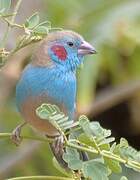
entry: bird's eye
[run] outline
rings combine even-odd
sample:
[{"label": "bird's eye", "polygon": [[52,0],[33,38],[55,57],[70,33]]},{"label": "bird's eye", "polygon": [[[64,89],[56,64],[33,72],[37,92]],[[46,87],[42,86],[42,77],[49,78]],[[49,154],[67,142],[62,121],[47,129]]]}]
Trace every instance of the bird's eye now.
[{"label": "bird's eye", "polygon": [[68,42],[67,44],[71,47],[74,45],[73,42]]}]

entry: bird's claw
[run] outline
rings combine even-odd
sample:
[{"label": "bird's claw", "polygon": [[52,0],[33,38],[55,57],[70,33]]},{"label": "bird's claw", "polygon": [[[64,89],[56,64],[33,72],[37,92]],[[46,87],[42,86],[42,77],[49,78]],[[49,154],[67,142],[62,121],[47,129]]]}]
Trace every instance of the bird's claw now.
[{"label": "bird's claw", "polygon": [[21,130],[22,128],[25,124],[26,123],[19,125],[12,131],[11,139],[12,141],[16,146],[20,145],[20,144],[22,140],[21,136],[20,136],[21,134]]}]

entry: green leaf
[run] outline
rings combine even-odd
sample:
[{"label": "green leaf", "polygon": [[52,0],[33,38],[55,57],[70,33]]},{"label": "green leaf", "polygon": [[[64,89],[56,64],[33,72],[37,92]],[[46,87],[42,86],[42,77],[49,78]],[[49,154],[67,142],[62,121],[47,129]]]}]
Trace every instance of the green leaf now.
[{"label": "green leaf", "polygon": [[92,140],[85,134],[84,133],[80,134],[80,136],[78,138],[79,141],[89,146],[92,146],[92,142],[93,144]]},{"label": "green leaf", "polygon": [[108,158],[104,158],[105,165],[106,164],[109,168],[109,169],[115,173],[121,173],[122,171],[121,164],[120,166],[119,162]]},{"label": "green leaf", "polygon": [[[105,140],[105,138],[110,136],[111,135],[111,131],[103,128],[100,126],[99,122],[93,121],[95,122],[89,122],[88,118],[86,116],[82,115],[83,116],[80,116],[79,120],[79,124],[82,128],[86,134],[86,135],[91,136],[95,136],[99,139],[97,140],[100,141]],[[110,138],[112,139],[108,140],[109,141],[111,140],[111,142],[114,141],[114,138]]]},{"label": "green leaf", "polygon": [[110,149],[110,144],[102,144],[102,146],[101,144],[99,148],[102,150],[106,150],[109,151]]},{"label": "green leaf", "polygon": [[11,0],[0,0],[0,13],[4,13],[4,12],[8,11],[11,5]]},{"label": "green leaf", "polygon": [[121,138],[120,141],[120,147],[128,147],[129,146],[128,142],[125,138]]},{"label": "green leaf", "polygon": [[93,121],[95,122],[91,122],[90,125],[90,127],[92,131],[93,134],[98,137],[99,140],[101,140],[107,137],[111,136],[111,130],[109,130],[105,129],[100,126],[99,122]]},{"label": "green leaf", "polygon": [[60,110],[56,105],[46,104],[45,103],[43,104],[39,107],[36,110],[36,114],[42,119],[47,120],[54,126],[58,129],[62,129],[60,130],[65,131],[70,128],[73,127],[73,121],[69,119],[69,117],[67,116],[62,112]]},{"label": "green leaf", "polygon": [[101,159],[93,159],[95,160],[91,160],[83,163],[83,165],[82,169],[83,173],[86,178],[91,178],[93,180],[108,180],[108,170],[107,168],[103,163]]},{"label": "green leaf", "polygon": [[27,19],[25,23],[25,27],[29,29],[32,29],[39,24],[39,17],[38,12],[34,13],[33,15]]},{"label": "green leaf", "polygon": [[[59,109],[56,105],[46,104],[45,103],[43,104],[36,109],[36,113],[40,118],[45,119],[46,119],[50,116],[58,114],[60,114],[58,115],[62,114]],[[64,116],[63,114],[62,116]]]},{"label": "green leaf", "polygon": [[42,35],[48,34],[48,30],[49,31],[47,27],[45,26],[39,26],[35,28],[34,31],[35,34]]},{"label": "green leaf", "polygon": [[95,144],[93,140],[92,142],[92,138],[91,138],[85,134],[83,132],[78,138],[79,141],[89,146],[91,146],[91,147],[96,149],[96,145]]},{"label": "green leaf", "polygon": [[92,132],[90,128],[90,124],[88,118],[85,116],[83,115],[79,117],[79,124],[84,131],[86,135],[90,137],[92,134]]},{"label": "green leaf", "polygon": [[110,151],[113,153],[116,147],[116,142],[114,142],[110,148]]},{"label": "green leaf", "polygon": [[67,147],[66,146],[66,151],[63,155],[63,159],[68,163],[68,167],[71,169],[76,170],[80,170],[82,167],[83,163],[80,159],[80,156],[77,150],[73,148]]},{"label": "green leaf", "polygon": [[108,144],[116,140],[115,139],[114,137],[109,137],[111,138],[107,138],[101,141],[98,145],[100,146],[104,144]]},{"label": "green leaf", "polygon": [[121,138],[120,143],[119,149],[121,156],[127,159],[130,159],[135,160],[139,162],[140,162],[140,153],[134,148],[130,146],[129,145],[126,139],[125,138]]}]

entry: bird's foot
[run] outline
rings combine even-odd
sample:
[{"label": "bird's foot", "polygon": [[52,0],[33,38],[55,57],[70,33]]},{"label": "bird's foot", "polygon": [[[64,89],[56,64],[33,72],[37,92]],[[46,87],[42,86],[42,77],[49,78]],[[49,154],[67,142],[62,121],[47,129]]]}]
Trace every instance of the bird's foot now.
[{"label": "bird's foot", "polygon": [[23,123],[19,125],[12,131],[11,139],[13,143],[17,146],[20,145],[20,144],[22,140],[21,135],[20,137],[21,133],[21,131],[22,127],[27,123]]}]

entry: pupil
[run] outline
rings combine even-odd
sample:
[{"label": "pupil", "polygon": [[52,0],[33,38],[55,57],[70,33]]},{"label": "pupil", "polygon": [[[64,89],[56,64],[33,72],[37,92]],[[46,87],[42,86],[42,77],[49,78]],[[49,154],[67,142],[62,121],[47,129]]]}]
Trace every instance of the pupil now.
[{"label": "pupil", "polygon": [[72,42],[68,42],[68,45],[72,47],[73,45],[73,43]]}]

